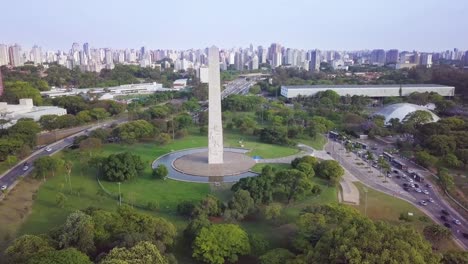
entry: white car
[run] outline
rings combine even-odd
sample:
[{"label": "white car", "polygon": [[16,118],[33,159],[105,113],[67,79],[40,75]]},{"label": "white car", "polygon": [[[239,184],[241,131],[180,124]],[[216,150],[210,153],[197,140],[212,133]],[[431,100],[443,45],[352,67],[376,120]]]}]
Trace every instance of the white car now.
[{"label": "white car", "polygon": [[412,183],[410,183],[409,186],[412,186],[410,187],[415,188],[415,185]]},{"label": "white car", "polygon": [[23,166],[23,171],[27,171],[29,168],[29,166]]},{"label": "white car", "polygon": [[461,225],[461,222],[457,219],[453,219],[453,223],[455,223],[457,225]]},{"label": "white car", "polygon": [[424,206],[428,205],[427,204],[427,202],[423,200],[419,202],[421,203],[420,204]]},{"label": "white car", "polygon": [[429,198],[428,201],[432,203],[434,203],[434,200],[431,198]]},{"label": "white car", "polygon": [[421,189],[417,188],[415,190],[416,192],[421,193],[422,192]]},{"label": "white car", "polygon": [[0,186],[2,187],[0,188],[2,191],[7,189],[7,185],[2,185],[4,186]]},{"label": "white car", "polygon": [[413,183],[414,181],[412,179],[408,179],[408,182]]},{"label": "white car", "polygon": [[44,150],[47,152],[51,152],[52,150],[52,148],[50,147],[48,147]]},{"label": "white car", "polygon": [[429,194],[429,191],[427,190],[423,190],[422,192],[427,195]]}]

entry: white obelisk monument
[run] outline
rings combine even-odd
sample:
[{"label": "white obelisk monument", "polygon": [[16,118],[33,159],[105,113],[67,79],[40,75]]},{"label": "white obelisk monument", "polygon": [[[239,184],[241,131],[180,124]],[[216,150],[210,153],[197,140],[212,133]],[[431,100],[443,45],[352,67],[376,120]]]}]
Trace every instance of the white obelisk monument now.
[{"label": "white obelisk monument", "polygon": [[220,75],[219,54],[219,50],[216,46],[212,46],[209,50],[208,58],[209,68],[209,80],[208,84],[209,94],[208,99],[209,109],[208,113],[209,117],[208,132],[208,164],[223,164],[223,141],[221,105],[221,94]]}]

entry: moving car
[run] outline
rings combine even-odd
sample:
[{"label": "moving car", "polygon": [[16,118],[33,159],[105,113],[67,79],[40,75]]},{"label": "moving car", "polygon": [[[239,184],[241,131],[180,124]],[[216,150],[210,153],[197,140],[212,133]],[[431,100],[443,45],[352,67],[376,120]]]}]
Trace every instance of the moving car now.
[{"label": "moving car", "polygon": [[447,212],[447,211],[443,209],[442,208],[441,213],[447,216],[448,216],[451,214]]},{"label": "moving car", "polygon": [[421,200],[420,203],[421,205],[426,206],[427,204],[427,202],[423,200]]},{"label": "moving car", "polygon": [[52,150],[52,148],[50,147],[48,147],[44,150],[47,152],[51,152]]},{"label": "moving car", "polygon": [[448,220],[446,216],[445,215],[441,215],[440,217],[443,221],[447,221]]},{"label": "moving car", "polygon": [[430,184],[426,184],[427,189],[428,188],[432,188],[432,185]]},{"label": "moving car", "polygon": [[7,189],[7,185],[2,185],[4,186],[0,186],[2,187],[0,188],[2,191]]},{"label": "moving car", "polygon": [[419,188],[420,187],[416,182],[414,185],[415,188]]},{"label": "moving car", "polygon": [[429,198],[428,201],[432,203],[434,203],[434,200],[431,198]]},{"label": "moving car", "polygon": [[27,171],[29,168],[29,166],[23,166],[23,171]]},{"label": "moving car", "polygon": [[444,223],[444,226],[448,228],[451,228],[451,225],[448,223]]},{"label": "moving car", "polygon": [[417,188],[415,190],[417,193],[421,193],[422,192],[421,189]]},{"label": "moving car", "polygon": [[466,239],[468,239],[468,233],[466,233],[462,232],[462,236]]},{"label": "moving car", "polygon": [[454,224],[455,223],[457,225],[461,225],[461,222],[457,219],[454,219],[452,220]]},{"label": "moving car", "polygon": [[409,192],[411,190],[407,187],[402,188],[404,189],[404,190]]},{"label": "moving car", "polygon": [[422,191],[424,194],[429,195],[429,191],[425,189],[425,190]]}]

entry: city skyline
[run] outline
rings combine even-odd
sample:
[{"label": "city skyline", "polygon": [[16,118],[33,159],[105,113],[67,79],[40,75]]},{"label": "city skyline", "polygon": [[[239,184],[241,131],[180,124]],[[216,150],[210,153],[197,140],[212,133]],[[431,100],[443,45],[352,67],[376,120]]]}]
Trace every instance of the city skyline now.
[{"label": "city skyline", "polygon": [[407,2],[398,0],[387,3],[376,3],[370,0],[348,2],[332,1],[323,2],[317,1],[249,1],[242,0],[218,9],[219,2],[207,1],[190,1],[176,0],[169,3],[156,3],[148,1],[133,1],[131,5],[123,1],[103,2],[80,1],[80,5],[60,5],[53,0],[35,1],[20,1],[3,3],[4,10],[18,10],[18,12],[4,12],[0,18],[0,24],[7,25],[0,30],[0,42],[11,44],[18,42],[25,47],[31,47],[36,44],[48,50],[66,50],[72,42],[93,42],[95,47],[109,47],[115,49],[144,46],[161,49],[186,49],[207,47],[214,44],[223,48],[244,47],[252,43],[267,45],[273,42],[280,42],[285,46],[301,49],[351,50],[378,49],[420,50],[426,52],[440,51],[455,48],[468,49],[468,36],[462,33],[468,29],[468,21],[463,17],[468,11],[468,5],[461,0],[454,0],[442,2],[433,0]]}]

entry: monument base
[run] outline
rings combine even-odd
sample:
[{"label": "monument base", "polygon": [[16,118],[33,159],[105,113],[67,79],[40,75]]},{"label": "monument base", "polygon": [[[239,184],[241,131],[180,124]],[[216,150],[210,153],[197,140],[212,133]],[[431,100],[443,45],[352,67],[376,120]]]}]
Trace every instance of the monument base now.
[{"label": "monument base", "polygon": [[211,177],[214,176],[227,176],[238,175],[246,172],[255,165],[255,161],[250,157],[242,153],[226,151],[223,152],[224,163],[220,164],[208,164],[208,151],[193,153],[182,156],[174,160],[172,165],[174,169],[182,173],[199,176]]}]

